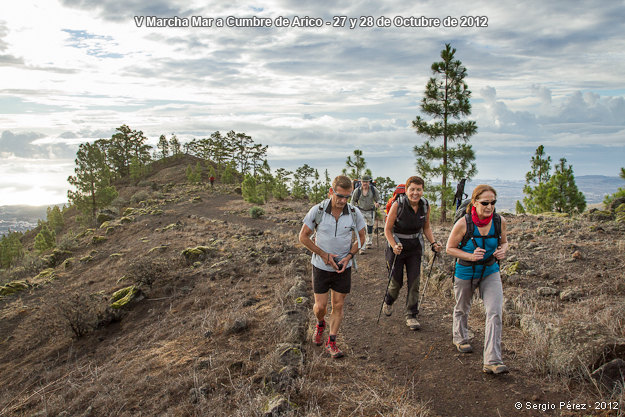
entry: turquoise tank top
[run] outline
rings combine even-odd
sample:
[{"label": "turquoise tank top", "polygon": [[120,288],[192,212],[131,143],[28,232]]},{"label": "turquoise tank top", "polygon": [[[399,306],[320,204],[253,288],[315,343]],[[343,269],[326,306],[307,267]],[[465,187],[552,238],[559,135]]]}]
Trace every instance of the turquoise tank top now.
[{"label": "turquoise tank top", "polygon": [[[482,265],[475,265],[475,270],[473,266],[464,266],[456,263],[455,268],[455,277],[463,280],[478,279],[499,271],[499,265],[497,261],[493,264],[488,266]],[[473,234],[474,238],[469,240],[465,246],[460,249],[468,253],[473,253],[476,248],[474,241],[482,248],[486,248],[484,259],[486,259],[492,255],[497,248],[498,239],[495,237],[485,238],[481,236],[478,227],[475,225]],[[494,220],[487,235],[493,236],[495,232]],[[486,267],[483,274],[482,271]]]}]

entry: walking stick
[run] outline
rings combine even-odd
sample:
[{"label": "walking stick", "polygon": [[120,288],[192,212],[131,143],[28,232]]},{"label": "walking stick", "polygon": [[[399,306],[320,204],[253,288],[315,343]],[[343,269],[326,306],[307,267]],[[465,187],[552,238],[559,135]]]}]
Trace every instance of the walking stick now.
[{"label": "walking stick", "polygon": [[426,279],[425,286],[424,284],[424,289],[421,295],[421,299],[419,302],[418,306],[420,307],[422,306],[422,302],[426,291],[428,282],[432,272],[433,266],[435,262],[438,252],[434,251],[434,255],[430,269],[430,270]]},{"label": "walking stick", "polygon": [[379,220],[377,216],[377,210],[374,211],[374,212],[376,228],[376,248],[379,248],[379,235],[378,222]]},{"label": "walking stick", "polygon": [[392,275],[397,255],[395,253],[392,265],[390,269],[388,282],[387,285],[384,297],[381,304],[377,320],[377,324],[379,324],[379,321],[381,314],[384,302],[388,293],[388,289],[390,285],[390,282],[392,278]]}]

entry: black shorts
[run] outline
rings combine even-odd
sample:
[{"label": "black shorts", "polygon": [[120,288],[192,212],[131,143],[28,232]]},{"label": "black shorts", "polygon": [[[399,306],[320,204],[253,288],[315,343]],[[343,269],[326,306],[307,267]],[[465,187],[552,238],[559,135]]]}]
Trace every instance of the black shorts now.
[{"label": "black shorts", "polygon": [[351,266],[341,273],[326,271],[318,268],[313,265],[313,291],[317,294],[325,294],[331,289],[339,293],[348,294],[351,289]]}]

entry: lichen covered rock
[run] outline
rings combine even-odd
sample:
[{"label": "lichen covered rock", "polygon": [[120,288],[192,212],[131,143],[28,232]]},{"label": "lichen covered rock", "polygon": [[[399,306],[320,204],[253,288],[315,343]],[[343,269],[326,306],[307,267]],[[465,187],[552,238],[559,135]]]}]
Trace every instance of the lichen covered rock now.
[{"label": "lichen covered rock", "polygon": [[110,306],[111,308],[118,309],[128,304],[134,299],[138,292],[138,290],[136,286],[133,285],[128,287],[123,288],[115,292],[111,297],[112,302]]}]

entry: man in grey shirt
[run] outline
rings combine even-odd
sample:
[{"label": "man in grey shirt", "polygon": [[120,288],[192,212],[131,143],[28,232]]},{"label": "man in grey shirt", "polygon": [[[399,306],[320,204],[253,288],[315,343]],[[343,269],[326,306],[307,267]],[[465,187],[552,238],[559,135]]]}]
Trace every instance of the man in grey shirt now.
[{"label": "man in grey shirt", "polygon": [[[352,182],[347,176],[338,176],[333,180],[332,187],[329,192],[329,199],[311,208],[305,217],[299,236],[299,241],[312,252],[314,304],[313,311],[318,320],[313,337],[313,343],[319,346],[322,342],[323,333],[326,327],[325,318],[329,296],[331,291],[332,312],[330,320],[329,336],[325,346],[326,351],[335,359],[344,355],[336,345],[336,338],[343,316],[343,309],[344,301],[351,288],[351,281],[352,259],[359,249],[359,242],[363,242],[365,238],[365,222],[359,210],[347,203],[352,191]],[[352,243],[352,231],[358,234],[356,241]],[[312,235],[316,230],[316,238],[312,241]]]},{"label": "man in grey shirt", "polygon": [[[367,248],[372,246],[372,236],[376,212],[376,210],[379,206],[379,194],[375,188],[370,184],[371,178],[369,175],[365,175],[362,179],[361,186],[354,191],[352,197],[352,204],[356,205],[361,211],[367,225],[366,244]],[[364,253],[365,246],[363,247],[360,253]]]}]

